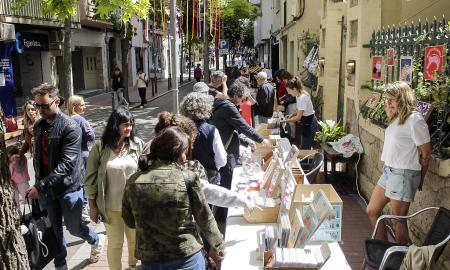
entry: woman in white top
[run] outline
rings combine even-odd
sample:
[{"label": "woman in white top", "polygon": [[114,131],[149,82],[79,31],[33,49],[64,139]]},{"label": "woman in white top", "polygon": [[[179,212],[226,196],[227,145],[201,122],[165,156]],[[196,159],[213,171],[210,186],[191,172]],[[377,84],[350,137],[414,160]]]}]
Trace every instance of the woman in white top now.
[{"label": "woman in white top", "polygon": [[135,268],[137,261],[135,254],[136,231],[125,225],[121,215],[122,207],[122,199],[126,182],[129,177],[137,171],[138,167],[138,160],[143,148],[143,141],[134,136],[134,117],[125,107],[119,106],[110,116],[101,139],[96,141],[88,157],[85,184],[85,190],[89,200],[90,214],[91,219],[96,223],[101,218],[105,225],[108,238],[107,258],[110,270],[121,270],[122,251],[124,242],[124,234],[127,238],[128,250],[128,263],[130,268]]},{"label": "woman in white top", "polygon": [[[385,109],[389,125],[385,131],[385,139],[381,159],[384,163],[383,172],[374,189],[368,206],[367,211],[372,224],[375,225],[377,220],[386,204],[390,201],[391,207],[391,213],[395,215],[406,215],[409,209],[410,203],[414,201],[416,190],[421,190],[431,155],[431,148],[429,131],[426,123],[420,113],[416,111],[416,101],[412,90],[406,82],[395,82],[386,86],[385,95]],[[402,229],[402,223],[398,222],[395,226],[396,243],[405,243],[407,238]],[[387,235],[384,222],[379,228],[377,237],[387,241]]]},{"label": "woman in white top", "polygon": [[141,103],[140,108],[144,108],[144,105],[147,104],[146,95],[146,90],[148,82],[148,78],[145,72],[144,73],[142,69],[139,69],[136,77],[135,84],[134,86],[138,88],[139,95],[141,100]]},{"label": "woman in white top", "polygon": [[310,95],[304,88],[301,81],[297,76],[292,79],[287,81],[286,88],[289,94],[296,97],[297,111],[290,115],[287,115],[285,120],[280,121],[285,123],[294,122],[298,122],[301,127],[301,134],[296,133],[296,139],[301,138],[301,142],[298,143],[301,149],[311,149],[314,143],[314,136],[317,130],[318,125]]}]

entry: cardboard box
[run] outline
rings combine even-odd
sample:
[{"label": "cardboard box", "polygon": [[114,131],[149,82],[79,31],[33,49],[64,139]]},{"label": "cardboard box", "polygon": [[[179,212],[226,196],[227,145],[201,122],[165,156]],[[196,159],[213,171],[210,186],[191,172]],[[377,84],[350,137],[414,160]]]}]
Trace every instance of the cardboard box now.
[{"label": "cardboard box", "polygon": [[295,210],[296,208],[300,209],[301,213],[303,214],[304,207],[310,203],[301,199],[310,196],[310,192],[315,192],[321,189],[324,191],[333,208],[333,214],[327,217],[317,230],[310,240],[311,241],[341,241],[342,227],[342,219],[343,203],[337,192],[335,190],[332,185],[328,184],[317,184],[303,185],[299,184],[301,185],[297,185],[295,190],[289,213],[290,220],[292,221],[295,214]]}]

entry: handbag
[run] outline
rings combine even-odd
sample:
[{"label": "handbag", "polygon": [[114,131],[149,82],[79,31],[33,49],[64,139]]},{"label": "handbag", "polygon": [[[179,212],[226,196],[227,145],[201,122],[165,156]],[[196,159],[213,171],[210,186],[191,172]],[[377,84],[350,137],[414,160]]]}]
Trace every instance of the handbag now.
[{"label": "handbag", "polygon": [[[31,269],[42,269],[56,257],[62,250],[58,242],[54,231],[50,221],[46,214],[40,210],[37,200],[31,200],[31,215],[27,217],[25,215],[26,206],[24,205],[21,224],[26,226],[28,228],[28,232],[23,236],[25,241],[29,262]],[[30,208],[28,199],[27,198],[28,207]]]},{"label": "handbag", "polygon": [[15,120],[14,116],[11,115],[4,118],[5,128],[6,126],[6,132],[13,132],[18,130],[18,125],[16,119]]}]

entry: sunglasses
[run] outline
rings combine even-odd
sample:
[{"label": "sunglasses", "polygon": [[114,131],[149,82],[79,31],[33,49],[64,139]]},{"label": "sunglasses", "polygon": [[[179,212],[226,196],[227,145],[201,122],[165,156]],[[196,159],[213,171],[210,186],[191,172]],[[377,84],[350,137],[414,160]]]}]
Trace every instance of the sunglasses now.
[{"label": "sunglasses", "polygon": [[35,103],[33,104],[35,108],[40,109],[49,109],[52,104],[57,100],[55,99],[50,103],[45,104],[41,104]]}]

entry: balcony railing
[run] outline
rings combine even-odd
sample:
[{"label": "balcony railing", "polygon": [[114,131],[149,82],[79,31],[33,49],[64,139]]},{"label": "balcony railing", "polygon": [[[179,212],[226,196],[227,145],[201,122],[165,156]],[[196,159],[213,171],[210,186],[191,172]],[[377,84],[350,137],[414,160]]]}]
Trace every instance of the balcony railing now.
[{"label": "balcony railing", "polygon": [[[2,17],[5,22],[16,23],[32,24],[36,24],[52,26],[62,26],[62,22],[58,20],[56,16],[48,16],[42,14],[41,9],[41,0],[29,0],[29,3],[23,7],[19,9],[14,9],[12,1],[0,1],[0,17]],[[79,11],[73,19],[73,23],[79,23]]]}]

